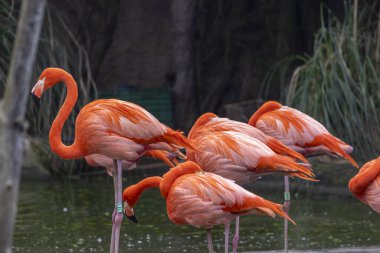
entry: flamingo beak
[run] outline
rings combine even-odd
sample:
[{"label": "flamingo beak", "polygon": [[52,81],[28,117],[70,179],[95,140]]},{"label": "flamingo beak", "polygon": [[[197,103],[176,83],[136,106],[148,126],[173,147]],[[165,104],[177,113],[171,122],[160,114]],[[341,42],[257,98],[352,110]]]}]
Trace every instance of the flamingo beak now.
[{"label": "flamingo beak", "polygon": [[44,85],[45,79],[41,79],[43,80],[38,80],[38,81],[32,89],[31,92],[33,97],[33,101],[38,108],[40,107],[40,99],[44,91]]},{"label": "flamingo beak", "polygon": [[127,217],[127,218],[136,223],[138,223],[138,221],[134,213],[134,212],[133,208],[130,207],[128,203],[129,202],[124,201],[124,212]]}]

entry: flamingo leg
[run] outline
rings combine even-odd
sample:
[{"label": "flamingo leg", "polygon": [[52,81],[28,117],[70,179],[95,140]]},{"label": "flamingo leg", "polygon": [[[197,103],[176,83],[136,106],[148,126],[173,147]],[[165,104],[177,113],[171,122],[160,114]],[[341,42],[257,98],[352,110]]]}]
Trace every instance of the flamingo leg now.
[{"label": "flamingo leg", "polygon": [[237,216],[236,219],[236,226],[235,235],[233,239],[233,253],[236,253],[237,252],[237,248],[239,241],[239,224],[240,216]]},{"label": "flamingo leg", "polygon": [[[285,188],[284,196],[285,200],[284,205],[285,209],[284,211],[288,214],[289,214],[290,206],[290,191],[289,178],[288,176],[284,176]],[[288,221],[289,220],[285,219],[284,228],[284,252],[287,253],[288,253]]]},{"label": "flamingo leg", "polygon": [[120,230],[122,222],[123,216],[122,197],[122,161],[118,159],[117,160],[117,187],[117,194],[116,192],[117,200],[117,212],[114,225],[115,225],[115,248],[114,253],[118,253],[119,246]]},{"label": "flamingo leg", "polygon": [[225,226],[225,253],[228,253],[229,251],[229,233],[230,223],[226,223]]},{"label": "flamingo leg", "polygon": [[[114,224],[115,224],[115,219],[117,212],[117,168],[117,164],[116,160],[113,160],[114,164],[113,174],[113,178],[115,199],[114,210],[112,216],[112,224]],[[113,225],[112,228],[111,242],[110,249],[110,253],[114,253],[115,247],[115,226]]]},{"label": "flamingo leg", "polygon": [[207,229],[207,235],[208,245],[209,253],[214,253],[213,246],[212,238],[211,233],[211,229]]}]

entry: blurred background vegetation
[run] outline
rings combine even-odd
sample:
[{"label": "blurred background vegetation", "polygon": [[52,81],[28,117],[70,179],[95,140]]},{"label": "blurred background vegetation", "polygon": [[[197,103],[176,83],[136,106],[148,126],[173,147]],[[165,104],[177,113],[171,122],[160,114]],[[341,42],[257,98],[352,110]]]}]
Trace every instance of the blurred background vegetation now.
[{"label": "blurred background vegetation", "polygon": [[[170,98],[176,83],[176,70],[173,58],[182,56],[173,54],[172,47],[176,35],[173,31],[173,9],[171,0],[144,0],[136,1],[116,0],[104,1],[98,0],[48,1],[47,9],[34,72],[36,81],[41,70],[48,66],[59,66],[71,72],[78,82],[80,97],[73,113],[64,128],[63,138],[68,144],[73,141],[74,120],[79,109],[85,104],[98,97],[117,97],[160,109],[152,113],[159,117],[163,116],[177,128],[186,130],[201,112],[212,111],[220,115],[246,121],[261,102],[272,98],[300,109],[316,118],[335,134],[355,147],[354,157],[363,161],[379,154],[380,138],[378,129],[379,115],[380,26],[379,11],[380,3],[375,0],[359,1],[356,15],[354,1],[293,0],[269,1],[198,0],[194,10],[191,37],[192,72],[193,81],[187,85],[195,86],[189,98],[197,102],[192,110]],[[48,141],[49,129],[65,96],[63,86],[57,86],[43,96],[41,109],[35,108],[31,102],[28,107],[29,133],[29,152],[26,166],[39,167],[58,177],[87,173],[88,169],[83,161],[65,161],[50,152]],[[11,53],[21,0],[0,0],[0,98],[2,94]],[[170,117],[176,107],[188,116],[188,122],[178,122],[175,114]],[[160,99],[160,106],[155,104]]]}]

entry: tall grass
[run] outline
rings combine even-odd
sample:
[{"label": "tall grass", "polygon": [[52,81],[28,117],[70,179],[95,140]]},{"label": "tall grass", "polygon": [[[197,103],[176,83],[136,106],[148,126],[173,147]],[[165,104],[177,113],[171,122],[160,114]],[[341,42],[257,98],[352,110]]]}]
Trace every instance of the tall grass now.
[{"label": "tall grass", "polygon": [[360,6],[356,18],[354,14],[354,5],[348,2],[345,19],[341,22],[329,11],[326,19],[324,16],[324,11],[321,7],[321,27],[315,38],[313,55],[307,56],[298,56],[297,59],[302,61],[303,65],[297,68],[293,74],[287,92],[286,104],[300,109],[319,120],[331,131],[339,137],[354,146],[354,156],[365,159],[372,158],[380,154],[380,130],[379,126],[380,90],[380,64],[376,56],[376,49],[379,44],[380,36],[377,31],[379,16],[376,10],[364,4]]},{"label": "tall grass", "polygon": [[[59,10],[53,6],[48,4],[45,14],[45,18],[38,49],[37,57],[34,69],[34,80],[36,80],[43,69],[50,66],[63,68],[70,72],[77,80],[79,95],[78,101],[64,128],[62,136],[63,136],[64,142],[71,143],[74,135],[74,127],[75,117],[80,108],[93,99],[96,95],[96,89],[91,74],[89,59],[84,49],[69,27],[65,18]],[[51,174],[58,176],[70,175],[80,168],[76,161],[64,161],[51,152],[48,143],[48,135],[51,124],[64,100],[66,95],[65,89],[63,85],[58,85],[43,95],[41,109],[36,108],[30,100],[28,104],[27,119],[30,125],[28,133],[29,137],[30,149],[35,162],[39,165],[49,170]],[[4,95],[3,94],[5,82],[11,56],[12,48],[15,37],[17,22],[21,1],[0,0],[0,96]]]}]

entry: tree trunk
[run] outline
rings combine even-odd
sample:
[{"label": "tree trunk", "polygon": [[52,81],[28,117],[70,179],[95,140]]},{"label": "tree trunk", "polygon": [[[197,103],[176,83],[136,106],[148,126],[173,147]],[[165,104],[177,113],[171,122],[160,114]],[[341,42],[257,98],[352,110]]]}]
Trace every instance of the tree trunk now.
[{"label": "tree trunk", "polygon": [[197,90],[195,80],[195,71],[194,36],[195,25],[194,23],[195,15],[195,11],[197,0],[172,0],[172,6],[171,10],[174,36],[173,47],[173,67],[175,74],[175,83],[173,89],[174,115],[174,122],[176,127],[188,131],[199,114],[199,112],[197,97]]},{"label": "tree trunk", "polygon": [[22,3],[15,43],[13,48],[12,57],[3,100],[0,109],[0,204],[0,252],[9,253],[12,251],[12,239],[15,219],[17,211],[17,205],[19,186],[21,167],[23,157],[24,143],[24,134],[26,127],[26,123],[24,119],[27,101],[27,97],[30,87],[30,81],[40,32],[42,23],[45,4],[46,0],[25,0]]}]

